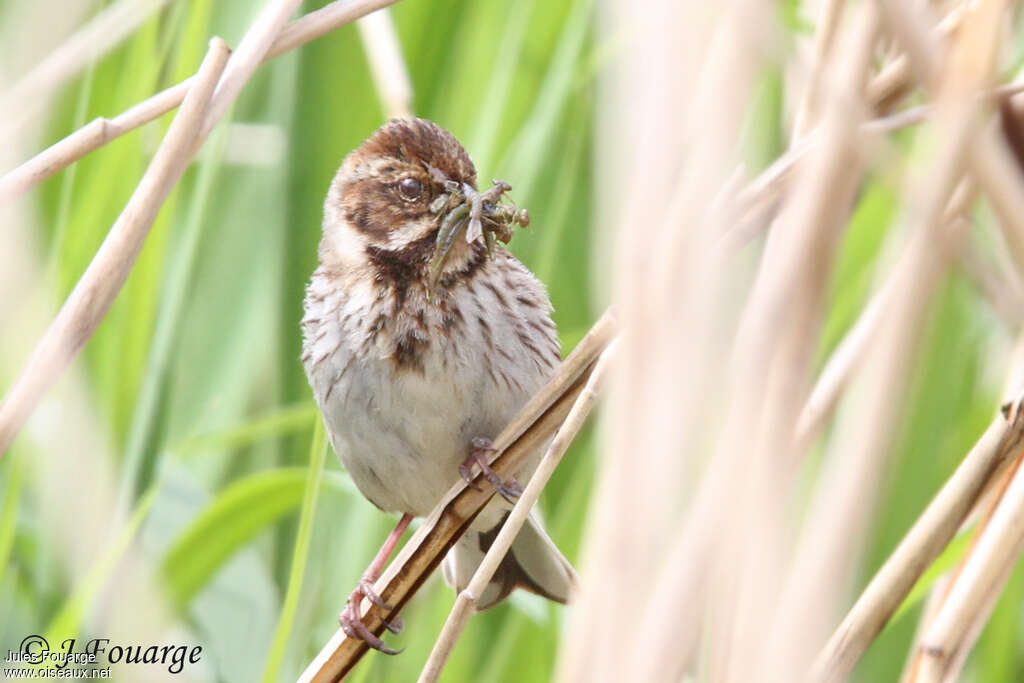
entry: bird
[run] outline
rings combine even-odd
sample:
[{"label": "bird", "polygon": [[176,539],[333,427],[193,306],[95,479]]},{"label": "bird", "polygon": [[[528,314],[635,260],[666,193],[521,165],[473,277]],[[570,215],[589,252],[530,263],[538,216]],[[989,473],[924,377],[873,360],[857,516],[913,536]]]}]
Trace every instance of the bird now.
[{"label": "bird", "polygon": [[[426,118],[405,118],[388,120],[343,160],[326,193],[317,266],[308,284],[304,300],[302,361],[331,445],[360,492],[379,509],[402,517],[346,602],[338,621],[346,634],[390,655],[396,653],[361,622],[361,599],[386,607],[372,587],[412,518],[428,515],[460,476],[470,482],[476,467],[498,491],[442,561],[443,578],[459,592],[468,584],[526,481],[538,464],[543,450],[529,457],[511,480],[501,480],[488,465],[489,443],[554,372],[561,359],[559,340],[546,287],[500,242],[508,243],[513,225],[529,223],[528,213],[502,203],[511,186],[498,180],[487,190],[477,191],[475,165],[456,136]],[[477,603],[478,611],[492,607],[519,587],[564,604],[577,589],[576,571],[553,542],[535,510]]]}]

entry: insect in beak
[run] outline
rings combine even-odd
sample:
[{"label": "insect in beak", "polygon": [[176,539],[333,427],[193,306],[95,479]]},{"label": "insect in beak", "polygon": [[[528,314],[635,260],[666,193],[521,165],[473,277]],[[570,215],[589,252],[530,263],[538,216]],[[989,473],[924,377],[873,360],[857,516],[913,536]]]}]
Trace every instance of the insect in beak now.
[{"label": "insect in beak", "polygon": [[497,239],[507,244],[511,239],[514,225],[525,227],[529,224],[528,212],[501,203],[504,194],[511,190],[511,186],[503,181],[494,180],[492,187],[481,193],[465,182],[459,187],[450,181],[445,182],[449,191],[435,199],[430,208],[433,213],[443,214],[428,272],[427,297],[431,300],[446,261],[459,237],[465,235],[466,243],[471,243],[481,238],[485,240],[489,255],[493,257],[493,249]]}]

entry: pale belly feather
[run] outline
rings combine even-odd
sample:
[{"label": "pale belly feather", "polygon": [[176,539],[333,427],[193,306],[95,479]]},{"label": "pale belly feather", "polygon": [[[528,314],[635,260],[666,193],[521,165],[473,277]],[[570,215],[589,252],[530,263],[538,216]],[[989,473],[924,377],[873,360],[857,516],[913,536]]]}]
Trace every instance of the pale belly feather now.
[{"label": "pale belly feather", "polygon": [[[461,289],[450,296],[461,313],[459,325],[444,329],[442,313],[426,304],[418,320],[425,342],[415,367],[399,367],[393,358],[395,337],[406,334],[413,320],[385,319],[376,312],[388,303],[353,286],[343,295],[314,276],[307,299],[306,336],[303,359],[332,444],[360,491],[382,510],[427,515],[458,478],[458,467],[470,453],[470,441],[476,437],[494,438],[552,371],[559,355],[553,333],[540,358],[522,343],[523,311],[508,307],[508,298],[498,299],[488,288]],[[498,496],[490,511],[479,522],[487,528],[496,522],[504,505]],[[528,476],[536,466],[540,452],[521,468],[519,477]],[[382,328],[374,331],[374,320],[381,321]]]}]

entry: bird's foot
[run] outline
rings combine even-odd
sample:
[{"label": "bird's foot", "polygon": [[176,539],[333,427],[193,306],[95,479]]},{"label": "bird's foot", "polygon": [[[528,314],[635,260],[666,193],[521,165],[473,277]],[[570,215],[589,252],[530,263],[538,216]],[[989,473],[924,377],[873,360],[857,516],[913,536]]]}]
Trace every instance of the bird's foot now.
[{"label": "bird's foot", "polygon": [[[401,518],[380,549],[347,601],[346,606],[339,616],[339,622],[347,637],[365,641],[370,647],[390,655],[397,654],[401,651],[387,647],[362,621],[361,604],[364,597],[370,602],[381,609],[389,611],[393,609],[374,589],[374,583],[380,577],[386,563],[412,519],[412,514],[406,513]],[[391,622],[384,621],[383,626],[393,633],[399,633],[403,626],[401,618],[396,615]]]},{"label": "bird's foot", "polygon": [[[392,609],[373,588],[373,582],[370,577],[364,576],[357,587],[350,595],[347,601],[346,606],[339,616],[339,623],[343,631],[348,637],[365,641],[372,648],[386,654],[393,655],[399,654],[402,650],[396,650],[389,647],[363,623],[360,612],[360,605],[364,597],[373,604],[383,609]],[[393,633],[397,634],[403,629],[403,623],[400,617],[396,617],[392,622],[385,621],[383,626]]]},{"label": "bird's foot", "polygon": [[490,439],[478,437],[472,440],[471,444],[473,449],[470,455],[459,467],[459,473],[466,482],[475,489],[480,490],[473,482],[472,466],[476,463],[484,477],[504,499],[514,504],[523,492],[523,488],[515,479],[503,480],[490,466],[487,455],[495,450]]}]

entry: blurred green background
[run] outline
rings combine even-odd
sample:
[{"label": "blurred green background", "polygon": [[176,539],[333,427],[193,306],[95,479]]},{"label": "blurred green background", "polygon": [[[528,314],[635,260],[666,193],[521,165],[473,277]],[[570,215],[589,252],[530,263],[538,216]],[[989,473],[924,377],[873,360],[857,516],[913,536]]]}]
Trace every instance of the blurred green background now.
[{"label": "blurred green background", "polygon": [[[168,599],[194,631],[213,677],[222,681],[293,680],[334,631],[343,602],[394,522],[355,492],[333,456],[313,444],[317,414],[299,361],[301,296],[315,262],[324,192],[343,157],[384,120],[357,31],[350,25],[261,67],[230,115],[239,126],[221,126],[165,206],[121,295],[81,358],[102,425],[118,446],[118,486],[136,521],[114,539],[135,541],[165,579]],[[510,248],[549,286],[566,351],[598,314],[590,289],[602,279],[593,262],[592,191],[596,78],[625,43],[621,35],[596,35],[593,0],[525,0],[515,3],[450,0],[405,0],[392,10],[414,87],[414,111],[449,129],[466,144],[484,183],[497,176],[512,183],[514,200],[531,212],[531,228],[518,232]],[[860,583],[878,566],[990,419],[1001,380],[985,359],[1014,332],[997,318],[969,281],[953,273],[933,311],[899,445],[887,474]],[[54,531],[41,525],[29,461],[46,455],[22,438],[0,464],[0,651],[12,650],[28,632],[92,637],[90,609],[114,570],[62,567]],[[113,115],[195,71],[212,34],[236,45],[262,4],[244,0],[177,0],[64,90],[47,129],[52,141],[95,117]],[[127,200],[171,118],[167,116],[87,156],[40,187],[33,196],[41,211],[47,271],[61,297],[71,289]],[[472,620],[443,676],[448,681],[543,681],[551,677],[564,610],[531,596],[519,596]],[[844,244],[830,303],[822,360],[854,320],[870,291],[881,244],[899,212],[899,197],[887,179],[865,186]],[[392,658],[373,653],[358,666],[352,681],[414,681],[452,604],[453,593],[435,577],[405,610],[406,631],[386,640],[406,653]],[[571,559],[577,552],[596,462],[590,431],[576,443],[545,493],[545,509],[552,535]],[[1017,572],[971,660],[975,680],[1006,681],[1024,679],[1020,606],[1024,582]],[[748,145],[754,168],[782,150],[784,87],[779,68],[767,65],[762,79]],[[888,629],[857,670],[857,681],[894,681],[902,666],[913,631],[913,610]],[[785,3],[779,18],[791,34],[808,29],[792,18],[794,3]],[[74,578],[89,569],[97,571],[90,582]]]},{"label": "blurred green background", "polygon": [[[239,127],[220,128],[161,212],[134,270],[106,320],[82,355],[97,408],[118,450],[119,485],[134,508],[147,504],[138,534],[142,549],[167,578],[168,596],[194,630],[219,681],[254,681],[269,667],[271,680],[293,680],[337,628],[337,613],[394,522],[355,492],[330,452],[312,482],[320,494],[311,498],[306,476],[316,412],[299,359],[302,294],[315,263],[324,193],[343,157],[385,120],[356,28],[348,26],[262,67],[230,114]],[[570,345],[594,318],[589,303],[591,134],[595,67],[591,0],[506,3],[413,0],[396,6],[393,15],[414,88],[414,111],[453,131],[470,149],[483,183],[497,176],[511,181],[515,201],[530,210],[534,222],[511,245],[550,287],[559,328]],[[55,140],[95,117],[113,115],[194,72],[213,34],[236,46],[262,5],[245,0],[178,0],[64,90],[46,135]],[[88,610],[74,623],[56,623],[76,586],[57,562],[52,531],[39,525],[27,459],[45,456],[22,439],[0,465],[3,498],[0,561],[0,649],[15,648],[27,633],[91,632]],[[95,152],[36,190],[52,274],[61,297],[70,291],[134,188],[171,115]],[[553,664],[561,611],[539,599],[518,599],[477,618],[447,667],[447,680],[543,680]],[[436,577],[406,610],[407,632],[388,641],[407,650],[401,657],[368,656],[355,680],[414,679],[451,605],[453,593]],[[571,453],[547,494],[551,533],[572,557],[576,551],[594,460],[584,444]],[[308,555],[292,565],[301,515],[310,534]],[[289,585],[298,600],[282,628],[277,626]],[[306,2],[304,12],[326,3]]]}]

